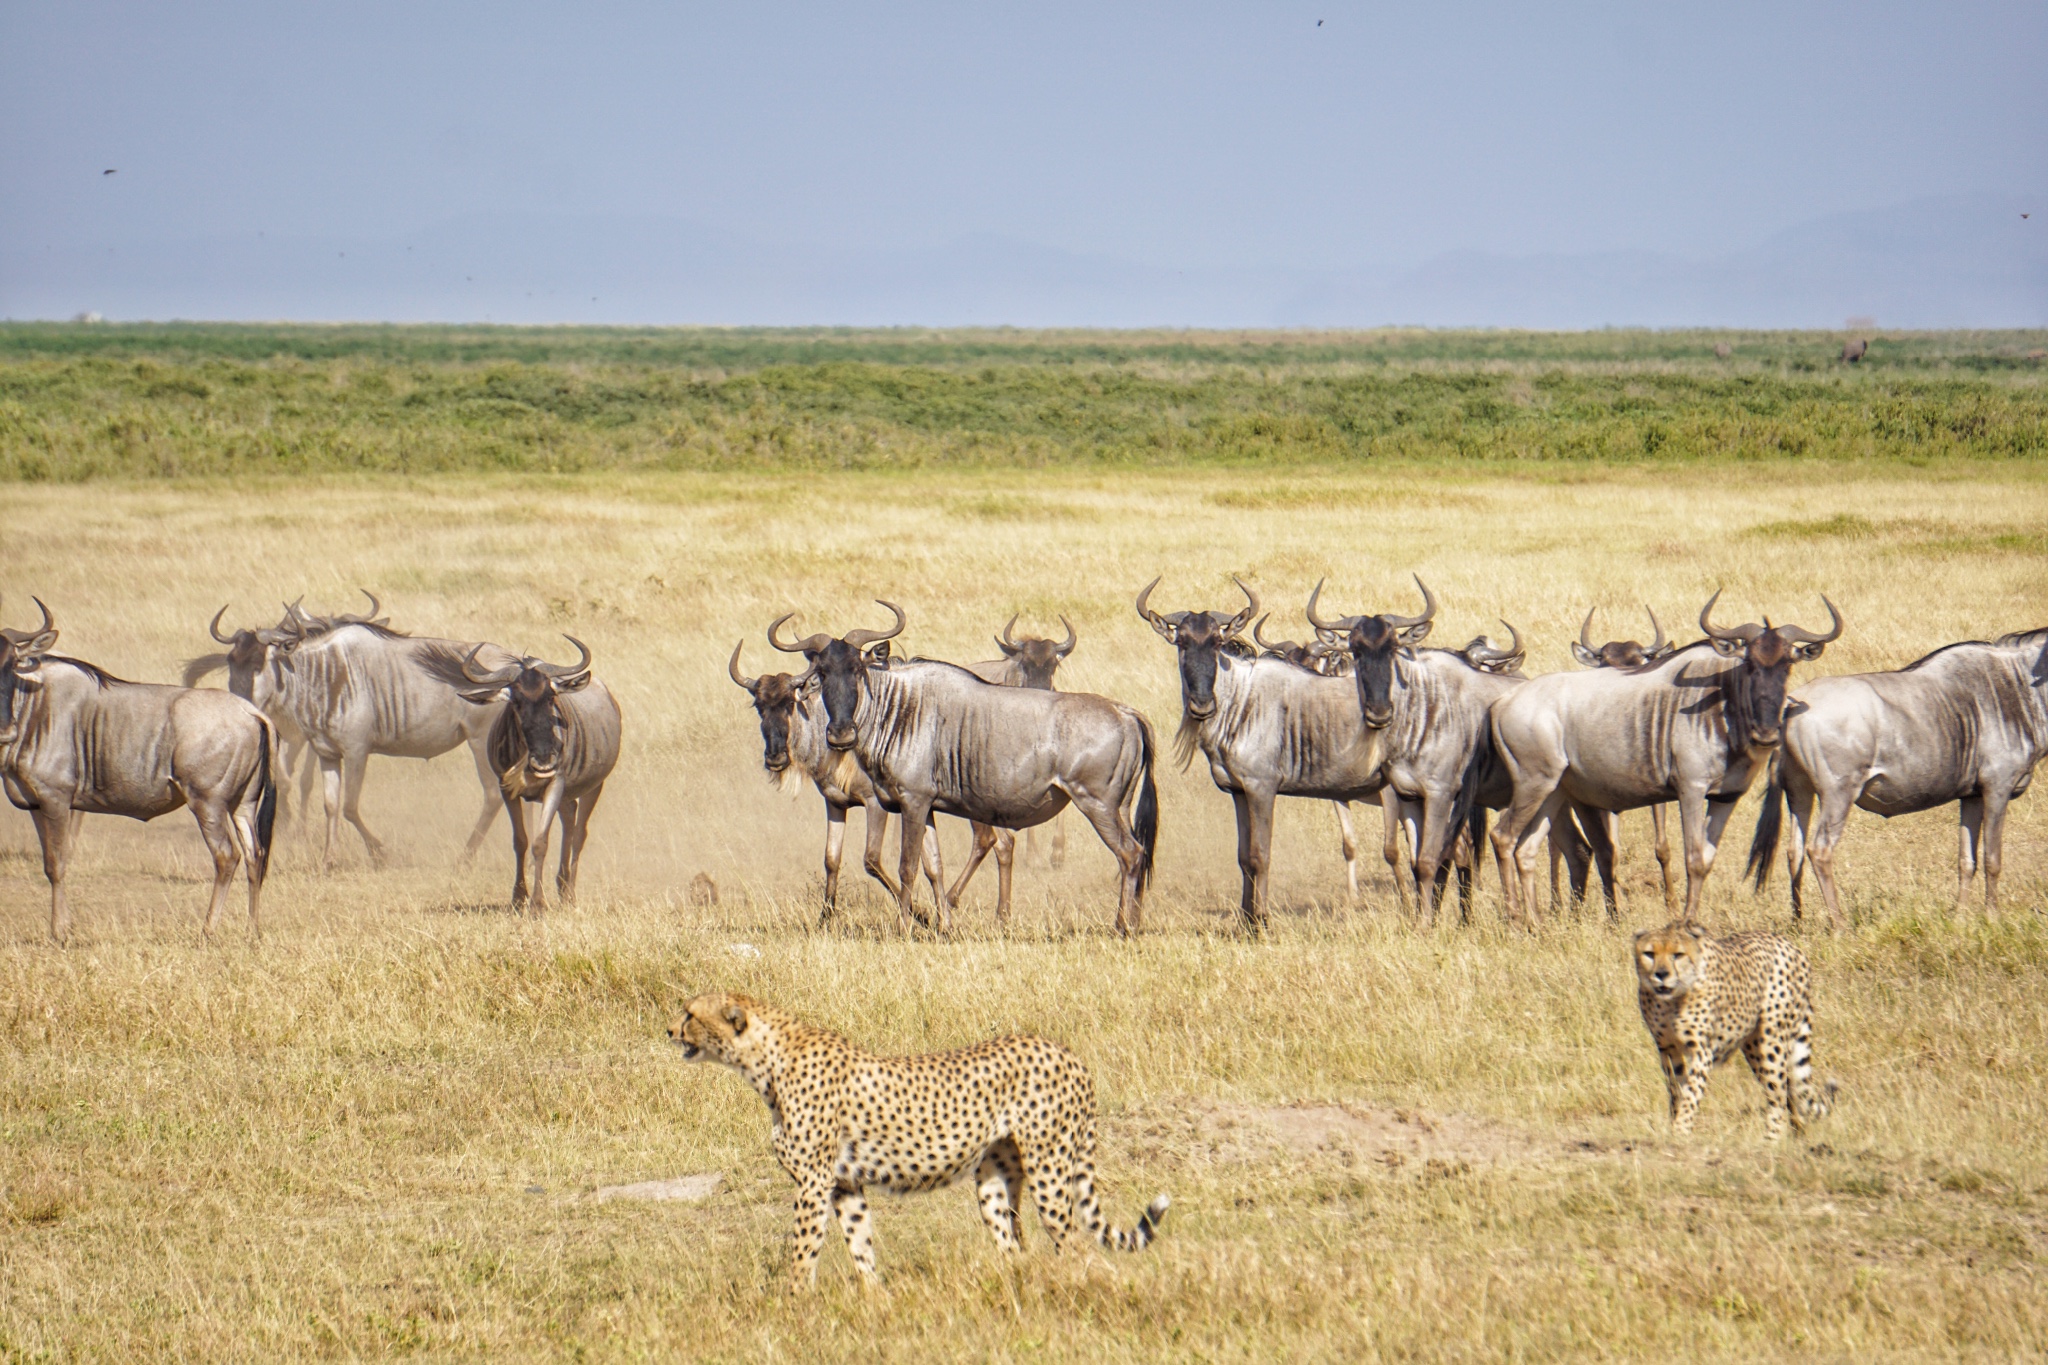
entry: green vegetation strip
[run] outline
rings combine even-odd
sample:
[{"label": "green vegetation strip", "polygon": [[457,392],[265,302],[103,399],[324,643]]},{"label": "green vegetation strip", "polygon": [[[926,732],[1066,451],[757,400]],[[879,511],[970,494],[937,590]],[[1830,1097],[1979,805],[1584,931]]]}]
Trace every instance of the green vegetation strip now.
[{"label": "green vegetation strip", "polygon": [[1148,333],[568,329],[8,324],[0,327],[0,480],[66,481],[376,472],[1344,465],[1371,460],[1403,463],[1668,462],[1804,459],[1932,462],[2031,459],[2048,452],[2042,333],[1936,333],[1881,339],[1855,368],[1834,359],[1840,339],[1817,333],[1596,332]]}]

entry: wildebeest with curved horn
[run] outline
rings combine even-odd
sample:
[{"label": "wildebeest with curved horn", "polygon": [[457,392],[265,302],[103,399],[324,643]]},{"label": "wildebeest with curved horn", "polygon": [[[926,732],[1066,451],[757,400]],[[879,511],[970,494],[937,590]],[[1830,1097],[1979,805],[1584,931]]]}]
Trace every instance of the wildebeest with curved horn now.
[{"label": "wildebeest with curved horn", "polygon": [[[291,603],[275,628],[239,628],[230,635],[222,635],[220,623],[227,609],[225,604],[209,624],[209,633],[216,642],[229,647],[225,653],[214,653],[187,660],[181,681],[185,687],[195,687],[212,672],[228,670],[230,691],[251,700],[255,675],[265,666],[267,649],[279,645],[296,645],[302,638],[320,635],[343,625],[366,624],[388,628],[389,620],[380,616],[380,605],[374,593],[361,589],[372,605],[368,613],[308,616]],[[276,728],[281,756],[278,764],[280,802],[283,807],[293,776],[299,774],[298,817],[303,820],[310,808],[312,787],[318,772],[317,761],[305,760],[309,744],[276,688],[269,688],[264,709]]]},{"label": "wildebeest with curved horn", "polygon": [[[527,906],[529,849],[532,863],[531,908],[537,914],[545,904],[541,886],[551,824],[559,813],[563,841],[556,885],[560,901],[574,901],[578,870],[592,812],[620,755],[621,713],[613,696],[590,672],[591,653],[580,640],[565,636],[580,652],[577,664],[555,665],[530,656],[490,670],[480,669],[477,657],[486,646],[476,644],[462,662],[462,676],[472,686],[460,694],[466,702],[496,711],[488,736],[488,754],[510,822],[517,868],[511,902],[514,911]],[[525,806],[538,805],[538,825],[530,828]]]},{"label": "wildebeest with curved horn", "polygon": [[90,664],[50,653],[59,635],[48,609],[37,599],[43,622],[32,632],[0,628],[0,779],[12,804],[33,814],[51,890],[51,934],[60,944],[69,937],[71,921],[64,883],[78,813],[118,814],[146,821],[189,804],[213,860],[215,877],[204,928],[209,937],[217,925],[237,866],[246,859],[251,932],[260,933],[259,909],[275,818],[275,727],[253,704],[224,692],[123,681]]},{"label": "wildebeest with curved horn", "polygon": [[[1418,617],[1384,613],[1322,618],[1316,613],[1323,581],[1312,591],[1305,613],[1324,644],[1343,646],[1351,656],[1356,705],[1364,725],[1378,737],[1388,788],[1381,801],[1398,801],[1396,817],[1407,830],[1413,858],[1412,874],[1397,868],[1397,881],[1405,896],[1412,892],[1425,918],[1435,919],[1437,871],[1451,858],[1453,839],[1482,809],[1504,806],[1510,793],[1505,773],[1492,758],[1488,709],[1495,700],[1523,682],[1517,670],[1524,653],[1519,634],[1510,624],[1511,646],[1499,651],[1482,636],[1461,650],[1417,648],[1430,632],[1439,604],[1417,576],[1425,610]],[[1461,874],[1461,901],[1469,905],[1470,875]],[[1475,850],[1482,826],[1469,830]]]},{"label": "wildebeest with curved horn", "polygon": [[[1279,795],[1378,803],[1385,779],[1383,743],[1360,720],[1355,690],[1347,678],[1327,676],[1278,657],[1256,655],[1241,636],[1259,612],[1259,598],[1241,579],[1234,579],[1247,604],[1237,613],[1191,609],[1161,614],[1148,603],[1160,580],[1156,577],[1135,598],[1136,613],[1176,650],[1183,715],[1176,746],[1184,764],[1200,748],[1216,787],[1232,796],[1236,814],[1241,881],[1240,916],[1245,927],[1257,933],[1266,925],[1274,802]],[[1346,839],[1347,866],[1355,861],[1355,839]]]},{"label": "wildebeest with curved horn", "polygon": [[[1013,615],[995,640],[1004,657],[999,659],[963,665],[985,681],[998,685],[1054,690],[1057,670],[1078,643],[1074,628],[1064,615],[1059,617],[1065,632],[1064,642],[1033,636],[1016,639],[1014,630],[1018,617]],[[949,889],[948,897],[955,905],[989,851],[995,852],[999,872],[998,919],[1007,919],[1010,904],[1015,844],[1015,832],[977,824],[969,861]],[[1048,861],[1055,870],[1063,864],[1066,850],[1064,813],[1053,820]]]},{"label": "wildebeest with curved horn", "polygon": [[[826,706],[828,745],[854,755],[882,793],[902,810],[899,905],[906,920],[911,914],[909,884],[919,865],[927,821],[933,810],[1012,830],[1044,823],[1071,803],[1087,818],[1120,864],[1117,930],[1127,935],[1140,927],[1143,893],[1150,877],[1157,837],[1157,798],[1152,776],[1153,746],[1150,725],[1133,707],[1089,694],[993,686],[958,665],[923,659],[894,660],[888,644],[906,625],[902,609],[883,601],[896,620],[891,628],[803,642]],[[939,924],[950,929],[950,900],[941,900]]]},{"label": "wildebeest with curved horn", "polygon": [[1513,800],[1492,836],[1511,915],[1534,907],[1536,840],[1568,799],[1606,812],[1677,800],[1688,871],[1684,919],[1694,921],[1722,832],[1734,807],[1780,744],[1790,667],[1817,658],[1844,630],[1840,612],[1823,596],[1833,624],[1825,634],[1790,626],[1750,623],[1724,630],[1710,624],[1718,591],[1703,609],[1699,621],[1708,638],[1638,669],[1602,668],[1533,678],[1494,704],[1492,729],[1497,750],[1513,781]]},{"label": "wildebeest with curved horn", "polygon": [[[865,814],[864,869],[886,888],[892,901],[901,900],[898,884],[884,865],[882,855],[888,817],[892,811],[852,754],[833,750],[825,741],[826,719],[823,704],[814,696],[807,696],[809,671],[800,677],[781,672],[750,678],[740,672],[741,640],[729,660],[729,676],[750,695],[759,721],[764,747],[763,765],[772,782],[798,774],[809,777],[826,804],[825,878],[821,924],[829,921],[836,910],[847,812],[858,806]],[[926,845],[925,870],[937,900],[943,885],[943,871],[936,837]]]},{"label": "wildebeest with curved horn", "polygon": [[[1675,651],[1652,610],[1645,608],[1653,627],[1653,641],[1647,645],[1635,640],[1611,640],[1595,647],[1589,634],[1595,611],[1590,608],[1582,626],[1580,637],[1571,647],[1575,661],[1588,668],[1637,669],[1656,663]],[[1618,813],[1584,808],[1576,812],[1585,824],[1599,823],[1600,829],[1586,831],[1599,872],[1610,919],[1618,914],[1613,867],[1619,827]],[[1678,901],[1667,829],[1667,803],[1658,802],[1648,806],[1653,825],[1653,852],[1659,864],[1667,914],[1678,914]],[[1559,848],[1552,844],[1552,900],[1557,901]]]},{"label": "wildebeest with curved horn", "polygon": [[465,864],[478,850],[502,802],[485,743],[497,708],[470,705],[459,694],[468,687],[462,661],[480,647],[487,667],[502,668],[517,659],[496,645],[407,635],[371,619],[339,619],[324,631],[294,606],[276,631],[251,631],[250,648],[243,648],[237,631],[227,661],[229,688],[268,712],[281,709],[305,738],[321,765],[326,820],[324,862],[332,867],[343,818],[357,829],[375,865],[384,863],[383,845],[362,820],[359,807],[367,761],[372,754],[429,759],[463,745],[469,746],[486,797],[461,856]]},{"label": "wildebeest with curved horn", "polygon": [[2048,628],[1945,646],[1900,670],[1818,678],[1795,690],[1786,709],[1783,747],[1774,765],[1749,859],[1758,891],[1764,887],[1781,827],[1781,792],[1795,827],[1787,852],[1794,915],[1800,915],[1803,863],[1811,859],[1833,925],[1844,924],[1833,859],[1853,805],[1888,818],[1959,802],[1960,816],[1957,904],[1961,909],[1979,865],[1984,870],[1986,915],[1996,918],[2005,807],[2029,787],[2034,769],[2048,750]]}]

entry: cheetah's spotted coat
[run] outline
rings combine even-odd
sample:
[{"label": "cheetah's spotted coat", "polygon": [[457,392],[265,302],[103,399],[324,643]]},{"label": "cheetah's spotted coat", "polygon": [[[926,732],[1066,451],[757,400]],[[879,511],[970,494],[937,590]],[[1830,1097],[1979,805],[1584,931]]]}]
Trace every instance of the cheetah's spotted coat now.
[{"label": "cheetah's spotted coat", "polygon": [[875,1258],[865,1187],[908,1193],[936,1189],[972,1172],[984,1221],[1003,1249],[1020,1250],[1019,1200],[1028,1181],[1040,1219],[1057,1248],[1076,1221],[1103,1246],[1135,1252],[1150,1243],[1170,1201],[1160,1194],[1128,1231],[1107,1224],[1094,1194],[1095,1100],[1092,1076],[1077,1057],[1049,1040],[1009,1036],[945,1054],[878,1058],[835,1034],[742,995],[708,993],[691,1000],[668,1032],[688,1059],[721,1062],[745,1076],[769,1106],[776,1158],[798,1186],[791,1272],[799,1287],[813,1283],[829,1216],[835,1215],[855,1265],[865,1279],[875,1276]]},{"label": "cheetah's spotted coat", "polygon": [[1711,1071],[1740,1048],[1767,1095],[1766,1138],[1780,1140],[1788,1116],[1796,1129],[1829,1111],[1834,1084],[1823,1090],[1814,1083],[1811,1056],[1811,970],[1806,956],[1790,940],[1769,931],[1743,931],[1715,940],[1696,924],[1681,921],[1635,935],[1640,1012],[1657,1046],[1668,1087],[1674,1131],[1689,1134]]}]

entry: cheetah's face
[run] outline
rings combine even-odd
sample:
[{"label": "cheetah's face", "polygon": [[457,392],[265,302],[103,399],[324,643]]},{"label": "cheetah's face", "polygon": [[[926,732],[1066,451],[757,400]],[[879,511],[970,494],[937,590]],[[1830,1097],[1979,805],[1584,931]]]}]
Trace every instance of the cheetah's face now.
[{"label": "cheetah's face", "polygon": [[1691,925],[1676,924],[1640,933],[1635,938],[1635,959],[1640,986],[1661,1000],[1686,994],[1698,981],[1705,936],[1704,929]]},{"label": "cheetah's face", "polygon": [[668,1030],[669,1037],[681,1050],[685,1061],[709,1060],[736,1066],[744,1064],[753,1048],[747,1036],[752,1021],[745,997],[715,993],[698,996],[689,1001]]}]

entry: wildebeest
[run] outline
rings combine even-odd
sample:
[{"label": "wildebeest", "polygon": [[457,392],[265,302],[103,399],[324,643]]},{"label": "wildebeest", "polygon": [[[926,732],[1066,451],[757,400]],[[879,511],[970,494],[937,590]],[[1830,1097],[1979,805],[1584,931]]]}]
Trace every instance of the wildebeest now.
[{"label": "wildebeest", "polygon": [[[1155,577],[1135,598],[1136,613],[1176,650],[1183,712],[1175,747],[1184,765],[1198,748],[1206,758],[1214,785],[1232,797],[1236,812],[1241,880],[1240,915],[1245,926],[1256,933],[1266,925],[1274,801],[1279,795],[1378,803],[1385,780],[1383,742],[1360,721],[1356,692],[1348,678],[1326,676],[1278,657],[1260,656],[1240,637],[1259,610],[1259,597],[1240,580],[1235,580],[1247,603],[1237,614],[1189,610],[1161,613],[1149,607],[1149,597],[1160,581]],[[1356,840],[1347,839],[1347,864],[1353,861]]]},{"label": "wildebeest", "polygon": [[427,759],[468,744],[486,798],[461,856],[466,863],[480,846],[502,802],[485,742],[498,708],[465,703],[463,660],[480,647],[485,665],[495,670],[513,663],[516,657],[491,644],[410,636],[370,620],[353,620],[319,632],[304,614],[288,608],[285,623],[276,630],[251,632],[250,647],[242,647],[239,630],[226,660],[230,689],[266,711],[281,710],[306,740],[321,765],[326,820],[324,860],[332,866],[342,818],[357,829],[375,865],[384,863],[383,844],[364,823],[358,807],[368,759],[373,754]]},{"label": "wildebeest", "polygon": [[[330,617],[306,615],[291,603],[275,628],[239,628],[230,635],[221,634],[220,624],[226,605],[208,625],[213,640],[229,647],[227,652],[200,656],[185,662],[182,680],[185,687],[194,687],[215,671],[228,670],[230,691],[251,700],[255,675],[264,667],[268,648],[324,633],[341,625],[367,624],[388,628],[388,618],[379,618],[379,600],[365,589],[371,604],[370,612],[358,615],[345,613]],[[299,775],[298,814],[302,821],[310,808],[311,792],[318,770],[316,761],[303,762],[310,746],[283,701],[280,690],[268,689],[266,711],[277,731],[281,757],[278,764],[280,804],[284,807],[294,773]]]},{"label": "wildebeest", "polygon": [[1995,919],[2005,807],[2028,788],[2034,769],[2048,749],[2048,628],[2004,635],[1991,642],[1964,642],[1945,646],[1900,670],[1814,679],[1794,692],[1786,709],[1783,746],[1774,767],[1749,859],[1759,891],[1765,885],[1781,822],[1780,794],[1791,811],[1794,830],[1787,852],[1794,914],[1800,915],[1803,863],[1812,861],[1833,924],[1844,923],[1833,862],[1852,805],[1888,817],[1960,803],[1959,909],[1980,866],[1984,872],[1986,913]]},{"label": "wildebeest", "polygon": [[[847,813],[858,806],[865,814],[864,869],[886,888],[892,900],[900,900],[900,888],[883,863],[882,853],[888,817],[893,811],[851,753],[832,749],[825,739],[827,720],[823,704],[814,694],[810,671],[800,677],[778,672],[749,679],[739,669],[743,641],[737,643],[728,664],[731,679],[748,693],[758,716],[764,749],[763,766],[772,782],[810,778],[826,805],[825,878],[821,924],[829,921],[836,910]],[[925,847],[925,871],[939,900],[944,877],[935,837]]]},{"label": "wildebeest", "polygon": [[1823,635],[1792,626],[1745,624],[1725,631],[1710,625],[1718,591],[1702,610],[1700,623],[1708,638],[1638,669],[1603,668],[1538,677],[1505,695],[1493,708],[1492,727],[1497,752],[1513,780],[1513,800],[1492,836],[1511,915],[1524,915],[1535,905],[1535,843],[1568,799],[1605,812],[1677,799],[1687,863],[1686,920],[1695,919],[1717,845],[1734,806],[1780,743],[1791,664],[1815,659],[1843,630],[1842,616],[1824,596],[1833,627]]},{"label": "wildebeest", "polygon": [[[929,815],[936,810],[1007,829],[1029,828],[1050,819],[1072,802],[1118,860],[1121,876],[1116,926],[1125,935],[1140,928],[1143,894],[1151,874],[1157,834],[1157,800],[1153,777],[1153,739],[1149,724],[1133,707],[1088,694],[993,686],[958,665],[923,659],[894,660],[888,644],[906,625],[902,609],[883,601],[896,620],[887,631],[855,630],[840,638],[814,636],[802,643],[827,709],[827,744],[854,755],[881,793],[902,812],[902,846],[898,870],[902,913],[910,916],[909,883],[918,867]],[[950,929],[950,900],[940,900],[939,926]]]},{"label": "wildebeest", "polygon": [[[1343,646],[1351,656],[1356,705],[1364,726],[1377,736],[1388,790],[1381,801],[1399,800],[1396,817],[1407,831],[1413,856],[1412,873],[1396,870],[1404,896],[1412,890],[1425,917],[1434,919],[1438,869],[1449,859],[1457,832],[1482,809],[1504,806],[1509,793],[1505,772],[1492,758],[1488,707],[1523,681],[1516,671],[1524,654],[1519,635],[1510,625],[1511,646],[1499,651],[1481,636],[1461,650],[1417,648],[1430,631],[1438,603],[1418,577],[1425,608],[1419,617],[1384,613],[1324,619],[1317,614],[1321,580],[1308,599],[1307,618],[1325,644]],[[1469,878],[1463,878],[1462,899],[1469,901]],[[1469,830],[1476,849],[1479,827]]]},{"label": "wildebeest", "polygon": [[12,804],[33,814],[51,890],[51,934],[60,944],[69,936],[71,921],[64,882],[78,815],[102,812],[146,821],[189,804],[214,862],[214,884],[204,927],[209,937],[218,923],[236,867],[246,859],[251,932],[260,933],[259,907],[275,819],[275,727],[253,704],[224,692],[128,682],[83,661],[50,654],[59,634],[48,609],[38,600],[43,622],[33,631],[0,630],[0,779]]},{"label": "wildebeest", "polygon": [[[1030,635],[1018,640],[1013,633],[1018,618],[1014,615],[995,638],[1003,658],[964,665],[973,673],[993,684],[1055,691],[1055,673],[1077,644],[1076,632],[1064,616],[1059,617],[1066,634],[1063,643]],[[1015,832],[988,826],[976,826],[969,861],[948,891],[949,899],[958,904],[961,894],[988,853],[994,850],[999,870],[998,919],[1006,919],[1010,905],[1015,843]],[[1052,821],[1049,862],[1055,870],[1063,864],[1065,853],[1064,813]]]},{"label": "wildebeest", "polygon": [[1845,363],[1856,363],[1861,361],[1868,352],[1869,343],[1867,339],[1861,338],[1855,338],[1844,343],[1841,354],[1841,361]]},{"label": "wildebeest", "polygon": [[[532,910],[538,914],[545,902],[541,887],[551,822],[560,814],[563,840],[556,885],[559,900],[574,901],[578,870],[591,816],[619,756],[621,732],[620,708],[603,683],[592,676],[590,651],[578,639],[565,636],[580,652],[576,665],[553,665],[530,656],[483,672],[476,659],[486,646],[476,644],[462,662],[461,673],[470,688],[460,693],[463,700],[496,715],[488,734],[488,755],[510,821],[517,869],[511,903],[515,911],[527,905],[529,848],[532,862]],[[526,805],[539,806],[537,827],[529,827]]]},{"label": "wildebeest", "polygon": [[[1653,626],[1654,639],[1648,646],[1634,640],[1612,641],[1594,647],[1589,633],[1594,613],[1590,608],[1572,652],[1577,663],[1590,668],[1636,669],[1661,660],[1675,651],[1649,607],[1645,608]],[[1586,830],[1601,879],[1609,916],[1617,914],[1613,873],[1614,851],[1618,843],[1619,815],[1615,812],[1583,808],[1576,812],[1583,823],[1599,822],[1600,830]],[[1666,823],[1667,802],[1649,805],[1653,828],[1654,853],[1659,865],[1667,912],[1676,915],[1678,904]],[[1559,849],[1552,844],[1552,900],[1557,901]]]}]

